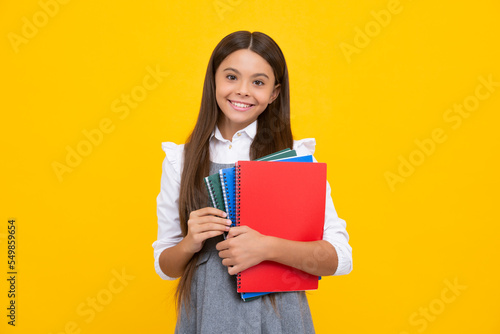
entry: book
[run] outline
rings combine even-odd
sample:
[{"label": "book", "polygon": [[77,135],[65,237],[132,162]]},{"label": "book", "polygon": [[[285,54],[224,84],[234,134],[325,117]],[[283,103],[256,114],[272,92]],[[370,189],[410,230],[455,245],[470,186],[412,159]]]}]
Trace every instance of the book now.
[{"label": "book", "polygon": [[310,163],[314,162],[313,160],[313,156],[311,155],[307,155],[303,156],[296,156],[284,158],[282,158],[274,160],[270,160],[270,161],[277,162],[281,161],[290,162],[310,162]]},{"label": "book", "polygon": [[[326,193],[326,163],[310,163],[279,161],[238,161],[235,166],[236,194],[236,226],[246,225],[263,234],[296,241],[312,241],[321,240],[323,235]],[[270,261],[266,261],[240,272],[237,276],[237,292],[244,293],[313,290],[318,288],[318,276],[312,275],[291,267]]]},{"label": "book", "polygon": [[231,221],[231,227],[236,226],[236,187],[235,178],[234,167],[230,167],[219,170],[219,177],[222,190],[222,197],[224,200],[224,205],[226,208],[228,217]]},{"label": "book", "polygon": [[267,155],[260,158],[255,159],[255,161],[268,161],[291,157],[297,156],[296,150],[292,150],[289,148],[283,150]]},{"label": "book", "polygon": [[226,212],[226,208],[224,202],[223,194],[219,174],[214,174],[204,178],[205,183],[209,197],[209,201],[208,205],[216,208]]},{"label": "book", "polygon": [[219,174],[220,180],[223,196],[224,203],[227,210],[228,218],[232,221],[231,227],[235,226],[236,218],[236,205],[235,190],[236,186],[235,179],[235,167],[230,167],[219,170]]},{"label": "book", "polygon": [[256,299],[264,295],[266,295],[271,293],[273,292],[248,292],[244,293],[240,293],[241,297],[242,300],[246,302]]},{"label": "book", "polygon": [[[236,218],[236,194],[235,171],[235,167],[231,167],[229,168],[222,169],[218,172],[220,173],[221,184],[223,192],[223,196],[228,215],[232,222],[231,226],[235,226]],[[312,155],[308,155],[304,156],[294,156],[277,160],[275,161],[307,162],[313,162],[313,158]],[[245,301],[249,301],[261,296],[271,292],[248,292],[246,293],[241,293],[241,298]]]},{"label": "book", "polygon": [[[233,222],[230,226],[236,226],[236,220],[235,177],[235,167],[229,167],[231,168],[221,169],[218,174],[212,174],[204,179],[209,195],[209,205],[222,210],[228,213],[228,218]],[[272,161],[276,159],[278,161],[290,161],[313,162],[312,155],[297,157],[296,151],[289,148],[285,149],[257,159],[255,161]],[[254,292],[250,293],[241,293],[241,296],[244,301],[252,300],[271,292]],[[223,233],[225,239],[227,236],[227,232]],[[220,180],[218,182],[217,177],[218,176]]]}]

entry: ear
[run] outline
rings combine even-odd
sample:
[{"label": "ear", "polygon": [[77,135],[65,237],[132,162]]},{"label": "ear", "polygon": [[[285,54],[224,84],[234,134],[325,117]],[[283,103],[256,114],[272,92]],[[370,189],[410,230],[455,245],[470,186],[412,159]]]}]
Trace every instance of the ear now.
[{"label": "ear", "polygon": [[278,96],[280,92],[280,84],[276,84],[274,88],[268,104],[271,104]]}]

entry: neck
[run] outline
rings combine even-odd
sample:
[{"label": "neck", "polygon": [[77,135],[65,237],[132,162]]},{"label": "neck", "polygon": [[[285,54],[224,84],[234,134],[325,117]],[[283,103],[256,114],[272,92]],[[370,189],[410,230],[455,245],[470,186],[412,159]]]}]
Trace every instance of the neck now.
[{"label": "neck", "polygon": [[231,141],[232,141],[233,136],[239,131],[243,129],[250,124],[243,125],[237,124],[231,122],[227,122],[224,118],[221,118],[218,123],[218,127],[220,132],[224,139]]}]

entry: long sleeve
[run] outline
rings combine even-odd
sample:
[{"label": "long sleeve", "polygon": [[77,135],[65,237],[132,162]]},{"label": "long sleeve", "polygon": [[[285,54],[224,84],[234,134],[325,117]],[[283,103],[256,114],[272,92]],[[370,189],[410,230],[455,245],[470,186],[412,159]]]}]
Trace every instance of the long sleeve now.
[{"label": "long sleeve", "polygon": [[336,250],[338,258],[338,264],[337,269],[334,275],[336,276],[349,274],[352,270],[352,247],[348,244],[349,236],[346,230],[346,223],[343,219],[339,218],[336,212],[331,195],[331,189],[329,184],[327,181],[327,191],[325,213],[325,223],[323,239],[331,243]]},{"label": "long sleeve", "polygon": [[[339,218],[335,209],[331,195],[331,188],[329,182],[327,183],[325,210],[325,218],[323,239],[331,243],[337,252],[338,260],[338,265],[334,276],[349,274],[352,270],[352,248],[349,244],[349,236],[346,230],[346,223],[343,219]],[[316,142],[314,138],[309,138],[305,139],[294,141],[294,148],[297,152],[298,155],[303,155],[314,154]]]},{"label": "long sleeve", "polygon": [[177,279],[168,276],[164,274],[159,265],[159,258],[162,251],[179,243],[183,239],[180,225],[180,221],[178,212],[180,183],[180,175],[182,168],[182,159],[183,145],[177,145],[173,143],[167,142],[161,144],[166,156],[162,165],[161,188],[157,198],[158,233],[157,239],[152,245],[154,249],[154,264],[155,270],[160,277],[165,280],[172,280]]}]

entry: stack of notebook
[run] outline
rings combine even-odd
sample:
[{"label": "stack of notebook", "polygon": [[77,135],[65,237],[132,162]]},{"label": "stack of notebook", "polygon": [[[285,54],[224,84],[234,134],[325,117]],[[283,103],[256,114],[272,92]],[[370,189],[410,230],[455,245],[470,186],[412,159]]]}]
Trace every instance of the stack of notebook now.
[{"label": "stack of notebook", "polygon": [[[321,240],[323,235],[326,189],[326,163],[314,163],[311,155],[298,157],[294,150],[287,149],[253,161],[238,161],[234,167],[222,169],[217,173],[204,178],[209,195],[210,205],[226,212],[235,226],[246,225],[263,234],[298,241],[310,241]],[[245,302],[270,292],[312,290],[318,288],[318,276],[311,275],[297,269],[274,262],[266,261],[240,272],[237,278],[237,291]]]}]

